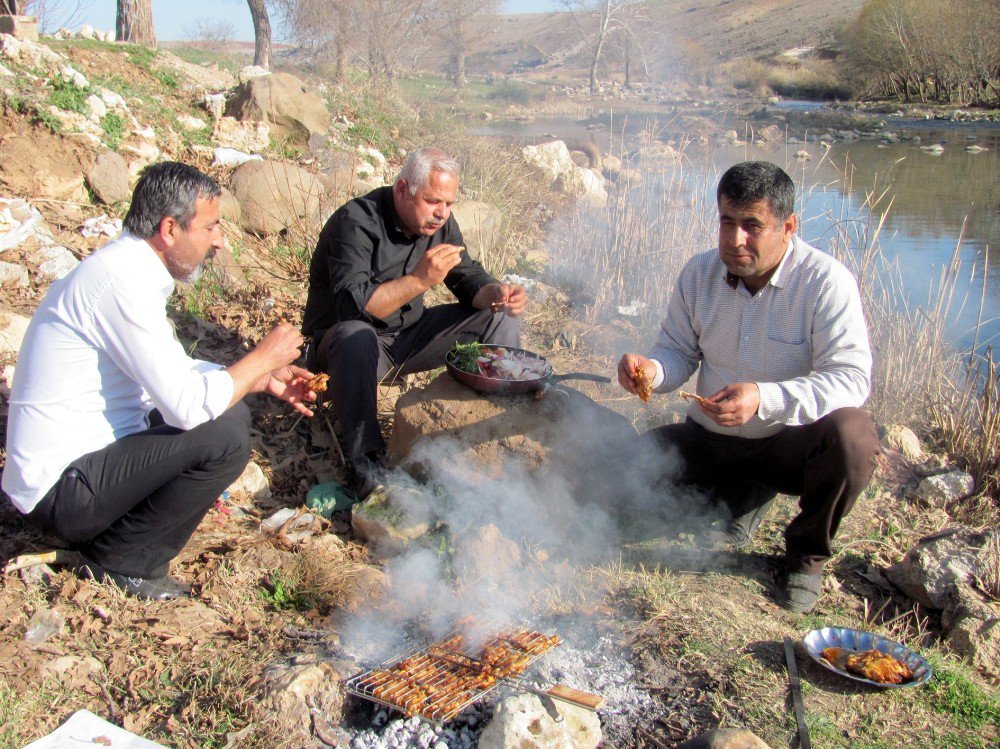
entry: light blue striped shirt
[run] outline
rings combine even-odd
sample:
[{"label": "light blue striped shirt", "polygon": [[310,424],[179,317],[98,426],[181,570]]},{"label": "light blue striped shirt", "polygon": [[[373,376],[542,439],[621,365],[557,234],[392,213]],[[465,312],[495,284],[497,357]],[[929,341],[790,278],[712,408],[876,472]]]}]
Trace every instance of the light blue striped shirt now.
[{"label": "light blue striped shirt", "polygon": [[698,368],[697,393],[705,398],[736,382],[756,382],[761,393],[758,413],[740,427],[721,427],[702,413],[697,403],[689,404],[688,415],[711,431],[739,437],[760,438],[776,433],[782,426],[809,424],[839,408],[863,405],[869,394],[872,357],[858,286],[851,272],[835,259],[795,237],[767,285],[753,296],[741,281],[734,290],[726,281],[727,272],[716,249],[697,255],[686,264],[679,275],[657,343],[649,354],[658,369],[653,385],[656,392],[669,392],[681,386]]}]

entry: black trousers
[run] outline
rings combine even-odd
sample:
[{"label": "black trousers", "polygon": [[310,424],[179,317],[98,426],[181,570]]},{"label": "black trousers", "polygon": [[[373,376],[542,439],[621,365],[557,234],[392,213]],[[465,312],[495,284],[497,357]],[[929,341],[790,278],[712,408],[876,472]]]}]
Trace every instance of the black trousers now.
[{"label": "black trousers", "polygon": [[750,439],[711,432],[693,420],[649,430],[642,438],[655,440],[662,449],[677,448],[682,459],[681,475],[666,480],[705,487],[728,505],[733,515],[739,515],[765,503],[777,492],[799,496],[799,512],[785,530],[787,564],[790,571],[811,574],[819,573],[832,554],[832,540],[843,518],[851,509],[873,474],[880,447],[874,423],[868,414],[858,408],[843,408],[835,411],[811,424],[787,427],[767,438]]},{"label": "black trousers", "polygon": [[336,324],[319,335],[314,355],[309,364],[311,371],[323,371],[331,375],[329,393],[340,424],[345,450],[352,461],[367,453],[384,449],[385,443],[377,419],[377,384],[394,370],[399,376],[443,366],[445,356],[455,343],[482,342],[515,347],[520,344],[519,320],[503,314],[456,304],[447,304],[427,308],[418,320],[408,328],[390,334],[380,333],[365,321],[348,321]]},{"label": "black trousers", "polygon": [[73,460],[55,484],[26,518],[34,525],[69,542],[87,558],[105,568],[127,576],[157,578],[167,574],[169,562],[180,552],[217,498],[242,473],[250,457],[250,410],[242,401],[218,418],[186,431],[163,424],[156,411],[151,416],[151,423],[160,422],[147,430],[124,437],[102,449]]}]

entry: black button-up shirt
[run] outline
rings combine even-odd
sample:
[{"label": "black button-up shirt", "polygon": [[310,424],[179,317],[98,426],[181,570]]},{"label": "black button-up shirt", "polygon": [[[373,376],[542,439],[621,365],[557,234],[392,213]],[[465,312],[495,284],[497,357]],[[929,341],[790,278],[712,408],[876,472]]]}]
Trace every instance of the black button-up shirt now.
[{"label": "black button-up shirt", "polygon": [[[304,335],[314,335],[338,322],[353,320],[368,320],[378,332],[395,332],[413,324],[424,313],[423,295],[416,297],[385,318],[377,318],[364,310],[378,284],[397,279],[413,271],[425,251],[439,244],[465,245],[454,215],[433,236],[409,235],[402,227],[393,205],[392,186],[379,188],[340,207],[331,217],[322,230],[311,262],[309,288],[302,328]],[[460,302],[470,306],[478,289],[496,280],[463,250],[460,264],[449,272],[444,283]]]}]

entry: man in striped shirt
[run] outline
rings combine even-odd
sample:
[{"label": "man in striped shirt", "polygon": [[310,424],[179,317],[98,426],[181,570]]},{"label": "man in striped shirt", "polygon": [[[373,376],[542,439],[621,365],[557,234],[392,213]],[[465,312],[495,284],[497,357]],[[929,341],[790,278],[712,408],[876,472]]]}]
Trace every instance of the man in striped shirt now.
[{"label": "man in striped shirt", "polygon": [[872,357],[857,282],[841,263],[795,236],[794,186],[787,173],[771,163],[758,161],[736,164],[723,175],[718,186],[719,248],[693,257],[681,271],[657,342],[648,357],[628,353],[619,361],[618,380],[627,391],[637,393],[636,373],[641,370],[660,394],[675,390],[698,369],[697,392],[701,399],[690,404],[685,423],[654,428],[644,436],[664,449],[675,448],[683,459],[678,482],[709,488],[728,508],[732,519],[722,536],[733,546],[746,547],[777,492],[799,496],[799,512],[785,530],[787,571],[782,599],[786,608],[803,613],[813,609],[821,591],[823,565],[832,556],[832,540],[840,523],[872,476],[879,445],[873,421],[861,408],[869,394]]}]

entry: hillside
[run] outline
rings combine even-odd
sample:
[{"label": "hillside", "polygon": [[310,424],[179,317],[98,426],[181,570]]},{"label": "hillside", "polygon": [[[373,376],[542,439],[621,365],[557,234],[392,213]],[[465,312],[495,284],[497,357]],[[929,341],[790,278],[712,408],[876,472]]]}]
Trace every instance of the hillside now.
[{"label": "hillside", "polygon": [[[679,40],[686,39],[698,46],[720,63],[745,57],[768,58],[789,49],[821,45],[832,40],[837,29],[860,11],[865,0],[832,0],[820,3],[813,0],[661,0],[653,3],[650,26],[655,30],[647,54],[653,64]],[[505,73],[520,69],[556,74],[574,72],[584,64],[587,51],[581,40],[580,21],[568,12],[546,14],[520,14],[503,16],[486,46],[487,51],[475,58],[475,67],[484,72]]]}]

